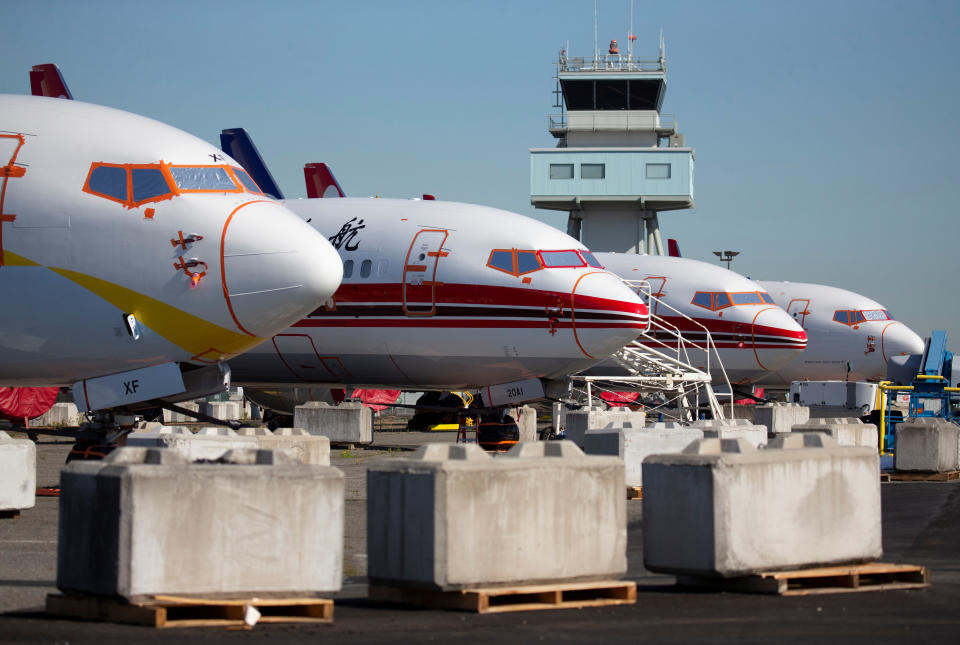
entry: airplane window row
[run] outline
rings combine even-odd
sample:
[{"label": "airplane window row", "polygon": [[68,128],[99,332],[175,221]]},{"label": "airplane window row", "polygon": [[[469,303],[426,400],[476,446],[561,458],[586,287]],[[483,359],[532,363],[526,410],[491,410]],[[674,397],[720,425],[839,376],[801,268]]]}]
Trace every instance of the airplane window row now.
[{"label": "airplane window row", "polygon": [[596,268],[603,268],[591,252],[583,250],[575,250],[539,251],[511,249],[494,249],[490,255],[486,266],[515,276],[519,276],[546,268],[575,268],[588,266]]},{"label": "airplane window row", "polygon": [[[369,259],[365,259],[360,262],[358,275],[361,279],[370,277],[373,271],[373,262]],[[343,278],[346,279],[352,277],[355,266],[354,260],[350,259],[343,262]],[[378,263],[377,272],[377,276],[383,276],[386,272],[388,264],[388,260],[382,260]]]},{"label": "airplane window row", "polygon": [[83,191],[121,203],[130,208],[143,204],[168,199],[185,192],[248,192],[259,195],[263,194],[251,177],[242,169],[229,166],[175,166],[167,164],[113,164],[98,162],[92,164]]},{"label": "airplane window row", "polygon": [[836,322],[847,325],[853,325],[869,321],[875,321],[894,320],[887,310],[838,310],[834,313],[833,320]]},{"label": "airplane window row", "polygon": [[692,304],[715,311],[723,309],[731,306],[761,304],[775,304],[772,298],[767,292],[735,292],[731,293],[723,292],[709,292],[697,291],[693,297]]}]

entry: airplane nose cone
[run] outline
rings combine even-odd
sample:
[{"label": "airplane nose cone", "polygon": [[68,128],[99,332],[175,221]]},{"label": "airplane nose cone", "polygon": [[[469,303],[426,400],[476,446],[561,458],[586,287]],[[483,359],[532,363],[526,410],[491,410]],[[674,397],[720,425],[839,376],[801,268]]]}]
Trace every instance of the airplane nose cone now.
[{"label": "airplane nose cone", "polygon": [[611,355],[636,338],[647,326],[649,314],[647,307],[639,297],[616,276],[606,271],[598,271],[585,274],[578,279],[571,293],[572,319],[574,338],[580,350],[589,358],[601,359]]},{"label": "airplane nose cone", "polygon": [[922,338],[901,322],[891,322],[884,327],[881,336],[881,349],[884,361],[888,362],[893,358],[899,356],[923,353],[925,344]]},{"label": "airplane nose cone", "polygon": [[776,370],[790,362],[806,348],[807,336],[802,327],[780,307],[768,307],[760,310],[755,316],[752,325],[752,336],[755,358],[760,367],[765,370]]},{"label": "airplane nose cone", "polygon": [[336,251],[326,239],[309,225],[280,205],[271,202],[259,201],[245,204],[234,211],[227,220],[221,235],[220,252],[223,295],[236,325],[242,332],[261,337],[272,336],[298,321],[333,295],[342,280],[342,263]]}]

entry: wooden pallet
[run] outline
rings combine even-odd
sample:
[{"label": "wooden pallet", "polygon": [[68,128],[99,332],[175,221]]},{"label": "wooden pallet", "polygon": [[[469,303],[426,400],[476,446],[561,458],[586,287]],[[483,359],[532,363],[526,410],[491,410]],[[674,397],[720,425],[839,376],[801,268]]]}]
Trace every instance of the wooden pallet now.
[{"label": "wooden pallet", "polygon": [[10,509],[8,510],[0,510],[0,519],[17,519],[21,516],[21,511],[17,509]]},{"label": "wooden pallet", "polygon": [[565,609],[632,604],[636,603],[636,586],[635,582],[610,581],[597,582],[565,583],[497,588],[474,588],[448,592],[413,589],[385,585],[371,584],[368,589],[368,598],[373,601],[392,602],[436,609],[452,609],[483,613],[495,613],[552,609]]},{"label": "wooden pallet", "polygon": [[642,487],[633,487],[627,486],[627,500],[643,500]]},{"label": "wooden pallet", "polygon": [[46,601],[46,612],[54,616],[149,626],[158,628],[219,626],[224,627],[244,627],[248,607],[255,608],[260,615],[255,622],[262,623],[333,623],[334,600],[317,598],[254,598],[233,600],[168,596],[155,596],[143,602],[130,602],[120,599],[88,595],[62,594],[48,594]]},{"label": "wooden pallet", "polygon": [[725,591],[772,594],[788,596],[886,590],[927,588],[930,583],[929,571],[922,566],[881,563],[870,564],[814,568],[775,572],[768,572],[736,578],[706,578],[691,576],[677,576],[677,584],[685,586],[707,587]]},{"label": "wooden pallet", "polygon": [[900,481],[922,481],[937,482],[952,481],[960,479],[960,471],[937,472],[933,473],[919,472],[894,472],[881,473],[881,482]]}]

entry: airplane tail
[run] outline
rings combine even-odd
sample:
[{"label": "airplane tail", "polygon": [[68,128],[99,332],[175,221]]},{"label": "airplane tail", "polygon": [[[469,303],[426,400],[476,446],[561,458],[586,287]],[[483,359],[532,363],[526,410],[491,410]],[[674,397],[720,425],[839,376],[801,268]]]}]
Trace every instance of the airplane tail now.
[{"label": "airplane tail", "polygon": [[[308,198],[338,197],[342,198],[346,196],[326,163],[309,163],[304,165],[304,174]],[[336,191],[336,194],[327,194],[331,188]]]},{"label": "airplane tail", "polygon": [[676,239],[670,238],[668,240],[668,256],[673,257],[681,257],[678,243]]},{"label": "airplane tail", "polygon": [[35,96],[43,96],[53,98],[63,98],[72,100],[73,98],[57,65],[52,63],[33,66],[30,72],[31,94]]},{"label": "airplane tail", "polygon": [[263,192],[277,199],[284,198],[278,186],[264,162],[259,152],[246,131],[242,128],[223,129],[220,136],[221,142],[221,149],[240,163],[243,168],[254,180]]}]

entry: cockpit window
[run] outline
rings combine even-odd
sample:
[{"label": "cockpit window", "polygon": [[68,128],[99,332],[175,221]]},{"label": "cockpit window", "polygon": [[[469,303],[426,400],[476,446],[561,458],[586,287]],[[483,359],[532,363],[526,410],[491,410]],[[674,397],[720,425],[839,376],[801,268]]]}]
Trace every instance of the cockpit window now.
[{"label": "cockpit window", "polygon": [[169,170],[178,188],[183,191],[236,191],[239,189],[223,167],[190,167],[172,166]]},{"label": "cockpit window", "polygon": [[580,255],[587,264],[588,265],[595,268],[603,268],[599,261],[595,257],[592,252],[586,251],[580,251]]},{"label": "cockpit window", "polygon": [[761,298],[759,293],[755,292],[745,292],[741,293],[733,293],[729,294],[734,305],[755,304],[762,304],[763,300]]},{"label": "cockpit window", "polygon": [[892,316],[885,310],[876,309],[878,310],[838,310],[834,313],[833,320],[836,322],[847,325],[854,325],[869,321],[876,321],[893,320]]},{"label": "cockpit window", "polygon": [[133,202],[140,203],[156,197],[172,193],[163,174],[159,167],[147,167],[145,168],[131,168],[133,195]]},{"label": "cockpit window", "polygon": [[773,300],[767,292],[735,292],[731,293],[723,292],[696,292],[692,301],[692,304],[714,311],[724,309],[731,306],[773,304]]},{"label": "cockpit window", "polygon": [[247,190],[252,193],[259,194],[263,194],[261,190],[256,183],[245,170],[231,166],[232,171]]},{"label": "cockpit window", "polygon": [[539,251],[540,259],[544,267],[549,268],[572,267],[582,267],[586,264],[576,250],[563,250],[561,251]]},{"label": "cockpit window", "polygon": [[88,186],[90,192],[122,202],[127,202],[127,172],[125,167],[102,165],[97,165],[91,170],[88,181]]},{"label": "cockpit window", "polygon": [[505,250],[492,250],[488,263],[488,266],[515,275],[513,255],[514,255],[513,251]]},{"label": "cockpit window", "polygon": [[542,268],[538,259],[535,251],[517,251],[517,274],[520,275],[538,270]]}]

